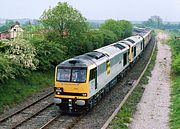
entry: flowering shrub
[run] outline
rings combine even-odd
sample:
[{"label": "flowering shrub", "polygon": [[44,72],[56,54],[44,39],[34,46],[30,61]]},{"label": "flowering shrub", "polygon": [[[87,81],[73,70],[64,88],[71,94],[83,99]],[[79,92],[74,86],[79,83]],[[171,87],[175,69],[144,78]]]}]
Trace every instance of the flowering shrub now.
[{"label": "flowering shrub", "polygon": [[26,68],[33,70],[37,69],[38,61],[35,57],[36,55],[36,51],[34,47],[26,40],[22,39],[14,39],[16,40],[12,40],[10,41],[6,40],[3,42],[5,46],[7,46],[9,49],[5,52],[7,56],[7,58],[8,58],[15,63],[18,64],[23,67]]},{"label": "flowering shrub", "polygon": [[18,76],[25,76],[30,70],[34,70],[37,68],[38,64],[39,61],[35,58],[36,54],[36,51],[34,47],[27,41],[23,39],[16,39],[12,40],[4,40],[0,41],[0,83],[1,83],[10,78],[14,78]]}]

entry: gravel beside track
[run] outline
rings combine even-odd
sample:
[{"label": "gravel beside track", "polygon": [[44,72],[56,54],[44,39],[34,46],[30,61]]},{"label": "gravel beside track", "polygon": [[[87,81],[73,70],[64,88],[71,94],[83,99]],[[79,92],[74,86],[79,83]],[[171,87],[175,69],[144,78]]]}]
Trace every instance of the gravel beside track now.
[{"label": "gravel beside track", "polygon": [[149,83],[145,86],[146,88],[143,95],[141,100],[137,107],[137,110],[135,114],[132,122],[130,126],[130,128],[135,129],[169,129],[169,116],[170,108],[169,110],[170,102],[170,78],[171,58],[171,51],[169,46],[165,44],[161,44],[168,38],[168,35],[164,33],[160,32],[157,36],[157,41],[158,49],[157,58],[155,66],[152,72],[151,73],[152,75],[149,80]]}]

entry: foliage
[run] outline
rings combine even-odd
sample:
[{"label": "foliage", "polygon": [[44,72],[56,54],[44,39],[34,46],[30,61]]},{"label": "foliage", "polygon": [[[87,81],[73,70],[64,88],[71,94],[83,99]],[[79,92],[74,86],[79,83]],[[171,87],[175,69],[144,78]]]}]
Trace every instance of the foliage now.
[{"label": "foliage", "polygon": [[172,57],[173,57],[172,61],[172,65],[173,73],[179,75],[180,75],[180,64],[179,66],[180,62],[180,39],[175,39],[173,38],[169,40],[169,42],[173,50],[172,53]]},{"label": "foliage", "polygon": [[[51,8],[46,11],[45,10],[43,14],[41,17],[41,21],[44,26],[45,30],[46,30],[44,34],[46,43],[44,43],[44,44],[47,49],[49,44],[50,46],[48,50],[52,50],[53,54],[52,56],[48,58],[53,58],[50,62],[57,65],[56,63],[62,61],[63,59],[72,57],[83,53],[86,52],[86,47],[85,49],[86,43],[83,41],[86,41],[86,36],[85,36],[89,29],[89,25],[87,23],[86,19],[75,9],[70,6],[66,3],[62,3],[60,2],[53,8]],[[39,49],[40,51],[40,46]],[[42,52],[41,55],[43,54]]]},{"label": "foliage", "polygon": [[158,29],[169,30],[173,31],[177,31],[178,32],[180,28],[180,23],[174,23],[170,22],[172,23],[168,22],[168,23],[163,22],[163,19],[161,17],[157,16],[152,16],[146,21],[145,21],[141,24],[136,24],[134,25],[141,28],[148,27]]},{"label": "foliage", "polygon": [[22,25],[22,27],[24,31],[24,33],[34,33],[39,31],[44,28],[43,27],[41,24],[32,25],[31,23],[27,24]]},{"label": "foliage", "polygon": [[174,24],[167,22],[169,23],[163,24],[163,25],[162,29],[173,30],[174,31],[178,31],[180,28],[180,23],[176,24]]},{"label": "foliage", "polygon": [[148,27],[157,28],[162,28],[163,22],[161,21],[163,21],[161,17],[157,16],[151,16],[148,20],[148,21],[143,22],[143,26],[144,25]]},{"label": "foliage", "polygon": [[84,31],[85,33],[88,28],[88,24],[87,26],[86,20],[78,11],[70,6],[66,3],[63,3],[59,2],[54,8],[50,8],[44,12],[40,19],[41,19],[42,24],[47,28],[51,30],[52,29],[58,33],[61,38],[68,36],[77,36],[83,33]]},{"label": "foliage", "polygon": [[[38,71],[34,71],[29,74],[29,76],[23,78],[21,77],[15,79],[11,79],[11,80],[6,82],[2,84],[1,83],[0,90],[0,113],[2,112],[4,108],[8,109],[14,106],[15,103],[18,103],[24,101],[25,99],[26,98],[33,94],[34,92],[38,92],[45,88],[51,86],[52,88],[54,77],[54,71],[53,69],[50,71],[42,72]],[[1,65],[1,61],[0,63]]]},{"label": "foliage", "polygon": [[121,28],[122,32],[123,32],[121,36],[123,39],[128,37],[132,35],[132,31],[133,27],[131,23],[129,21],[123,20],[119,20],[118,23]]},{"label": "foliage", "polygon": [[[36,57],[39,61],[38,70],[48,70],[55,67],[58,64],[65,59],[65,53],[67,49],[66,48],[66,47],[61,44],[57,39],[56,43],[55,41],[51,41],[47,40],[47,35],[44,35],[44,33],[34,33],[34,35],[29,38],[30,37],[26,37],[29,41],[35,47],[36,51]],[[51,37],[54,38],[55,40],[55,37]]]},{"label": "foliage", "polygon": [[94,29],[98,29],[99,28],[101,23],[100,23],[97,21],[98,22],[94,21],[89,21],[90,28]]},{"label": "foliage", "polygon": [[38,65],[38,61],[35,57],[36,53],[35,49],[28,41],[24,39],[17,38],[13,40],[8,41],[10,40],[4,40],[3,43],[7,48],[8,46],[8,48],[5,53],[6,53],[7,57],[8,58],[13,62],[16,64],[17,64],[25,68],[32,69],[32,70],[36,69],[37,65]]},{"label": "foliage", "polygon": [[180,76],[173,76],[171,80],[172,80],[171,89],[171,106],[170,121],[170,125],[171,129],[179,129],[180,127],[180,109],[179,111],[180,105],[180,93],[179,95],[180,89]]},{"label": "foliage", "polygon": [[12,64],[10,60],[6,58],[4,54],[0,53],[0,83],[1,83],[10,78],[14,78],[14,76],[15,72],[13,67],[11,67]]},{"label": "foliage", "polygon": [[[41,22],[36,25],[28,24],[22,26],[25,31],[22,36],[14,39],[0,41],[0,85],[1,83],[0,92],[3,94],[0,94],[0,111],[6,105],[11,105],[15,102],[18,102],[29,95],[41,89],[42,87],[48,83],[52,82],[53,74],[49,73],[57,65],[64,60],[93,50],[108,44],[112,43],[129,35],[131,30],[130,23],[126,21],[120,22],[112,20],[108,22],[110,22],[110,26],[106,27],[99,29],[91,29],[85,18],[80,14],[80,12],[70,6],[66,3],[59,3],[54,8],[50,8],[43,13],[40,19]],[[4,27],[8,28],[11,24],[7,22]],[[94,28],[99,26],[99,24],[94,24]],[[112,29],[111,22],[113,26],[114,25]]]},{"label": "foliage", "polygon": [[117,21],[110,19],[108,20],[106,20],[105,23],[101,24],[100,29],[102,30],[107,29],[105,30],[109,30],[116,34],[116,36],[119,38],[117,39],[121,39],[121,36],[123,32],[122,31],[120,26],[119,26]]},{"label": "foliage", "polygon": [[180,93],[179,95],[180,89],[180,39],[174,39],[175,34],[176,35],[179,35],[180,33],[174,33],[172,38],[170,39],[168,43],[170,44],[172,51],[172,72],[171,77],[172,75],[171,80],[172,80],[171,83],[171,110],[170,119],[171,117],[170,123],[170,127],[173,129],[179,129],[180,127],[180,109],[179,111],[180,103]]},{"label": "foliage", "polygon": [[0,58],[0,83],[4,82],[8,79],[12,78],[26,76],[28,73],[29,75],[30,70],[34,70],[36,69],[38,64],[38,60],[35,58],[36,54],[35,48],[26,40],[25,39],[21,39],[17,38],[19,39],[9,40],[2,40],[0,43],[0,51],[1,49]]},{"label": "foliage", "polygon": [[39,68],[37,69],[42,70],[48,70],[55,67],[58,64],[64,60],[65,56],[64,52],[66,49],[66,47],[60,46],[58,43],[54,42],[42,41],[41,43],[36,46],[37,52],[37,58],[39,61]]},{"label": "foliage", "polygon": [[0,32],[7,31],[9,29],[10,29],[11,26],[15,24],[12,20],[6,20],[5,24],[1,26],[0,27]]},{"label": "foliage", "polygon": [[116,35],[118,39],[119,40],[123,39],[131,35],[132,33],[132,25],[129,21],[121,20],[118,21],[110,19],[111,20],[106,20],[105,23],[100,26],[100,29],[103,30],[105,29],[108,30],[112,31],[115,35],[116,33]]},{"label": "foliage", "polygon": [[87,48],[86,47],[88,53],[88,51],[93,51],[95,49],[102,47],[104,43],[104,39],[103,34],[101,31],[95,29],[91,29],[93,30],[88,31],[86,35],[86,44],[85,44]]},{"label": "foliage", "polygon": [[103,35],[104,39],[104,44],[102,45],[105,45],[103,46],[108,45],[116,41],[117,41],[117,37],[115,33],[111,31],[106,29],[102,29],[101,31]]}]

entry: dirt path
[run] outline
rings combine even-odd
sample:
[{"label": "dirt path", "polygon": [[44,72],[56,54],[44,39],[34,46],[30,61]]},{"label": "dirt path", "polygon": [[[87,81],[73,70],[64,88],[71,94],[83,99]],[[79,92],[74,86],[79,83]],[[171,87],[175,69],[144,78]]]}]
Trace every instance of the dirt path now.
[{"label": "dirt path", "polygon": [[132,122],[130,126],[131,129],[169,129],[169,123],[168,125],[169,120],[169,116],[170,96],[170,76],[171,58],[171,54],[170,47],[167,45],[161,43],[168,37],[167,34],[159,32],[157,36],[158,43],[157,41],[158,50],[156,62],[155,66],[152,72],[152,75],[149,80],[149,83],[145,86],[146,88],[139,104],[138,105],[137,110],[135,114]]}]

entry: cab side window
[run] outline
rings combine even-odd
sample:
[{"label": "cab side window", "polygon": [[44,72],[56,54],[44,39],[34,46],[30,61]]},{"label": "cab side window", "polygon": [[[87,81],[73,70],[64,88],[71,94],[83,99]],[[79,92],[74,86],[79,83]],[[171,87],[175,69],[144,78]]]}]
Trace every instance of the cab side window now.
[{"label": "cab side window", "polygon": [[124,67],[127,63],[127,52],[123,54],[123,65]]},{"label": "cab side window", "polygon": [[95,69],[91,69],[90,72],[90,76],[89,81],[90,81],[96,78],[96,69],[94,68]]},{"label": "cab side window", "polygon": [[97,68],[93,68],[95,69],[91,69],[90,72],[89,81],[93,80],[94,78],[95,80],[95,89],[97,89]]}]

